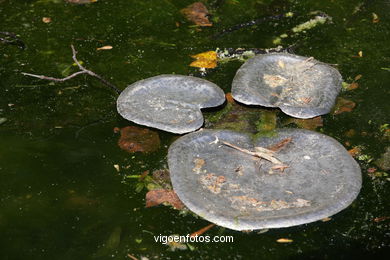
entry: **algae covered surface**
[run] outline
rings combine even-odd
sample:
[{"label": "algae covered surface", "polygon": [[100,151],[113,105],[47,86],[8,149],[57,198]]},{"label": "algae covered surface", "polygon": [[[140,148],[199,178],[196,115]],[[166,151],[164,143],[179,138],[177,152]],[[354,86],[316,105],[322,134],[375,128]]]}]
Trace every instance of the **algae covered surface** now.
[{"label": "algae covered surface", "polygon": [[[0,259],[128,259],[132,257],[154,259],[227,259],[348,258],[352,256],[379,256],[389,249],[389,192],[388,151],[390,144],[389,116],[390,52],[390,3],[386,1],[301,1],[295,0],[201,1],[207,8],[210,26],[199,26],[185,17],[180,11],[196,1],[155,0],[151,1],[117,0],[79,1],[46,0],[0,0]],[[336,105],[336,110],[311,122],[294,121],[279,110],[254,107],[239,108],[239,104],[230,103],[203,112],[206,128],[243,130],[255,134],[266,134],[278,127],[311,127],[338,140],[357,160],[362,170],[363,188],[352,205],[329,219],[295,227],[248,233],[213,227],[203,235],[232,235],[235,241],[228,243],[196,243],[168,246],[155,241],[154,235],[190,234],[210,224],[202,218],[164,206],[145,208],[146,185],[140,180],[150,180],[150,173],[167,168],[167,149],[179,136],[144,127],[159,134],[160,148],[147,153],[123,151],[118,145],[119,135],[114,129],[137,125],[123,119],[116,112],[116,94],[96,79],[82,75],[62,83],[46,81],[24,76],[23,72],[62,78],[79,70],[72,59],[71,43],[78,50],[77,56],[84,66],[102,76],[122,90],[135,81],[162,74],[177,74],[201,77],[218,85],[227,93],[231,91],[231,83],[242,61],[239,57],[224,63],[217,59],[215,68],[203,69],[190,66],[194,55],[219,49],[251,49],[290,48],[295,54],[308,57],[330,64],[339,70],[346,86],[339,96],[344,101]]]}]

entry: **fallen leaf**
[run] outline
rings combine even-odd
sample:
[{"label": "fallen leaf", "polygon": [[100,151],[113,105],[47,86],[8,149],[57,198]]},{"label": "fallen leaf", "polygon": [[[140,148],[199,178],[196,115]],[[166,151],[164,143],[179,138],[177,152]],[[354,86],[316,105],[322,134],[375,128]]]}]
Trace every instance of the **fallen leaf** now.
[{"label": "fallen leaf", "polygon": [[283,238],[279,238],[281,239],[276,240],[276,242],[281,243],[291,243],[294,241],[291,239]]},{"label": "fallen leaf", "polygon": [[356,82],[351,82],[353,83],[349,84],[348,85],[345,89],[349,91],[352,90],[357,89],[359,86],[360,85]]},{"label": "fallen leaf", "polygon": [[323,222],[327,222],[331,220],[331,218],[329,217],[327,217],[320,220]]},{"label": "fallen leaf", "polygon": [[384,220],[390,219],[390,217],[386,216],[382,217],[378,217],[373,219],[373,221],[378,223],[379,222],[386,221]]},{"label": "fallen leaf", "polygon": [[200,26],[212,26],[212,23],[209,21],[208,16],[208,11],[206,7],[203,3],[199,2],[196,2],[192,4],[181,10],[181,13],[186,16],[187,19]]},{"label": "fallen leaf", "polygon": [[310,119],[306,119],[288,118],[290,119],[286,120],[285,125],[293,123],[297,125],[298,127],[310,130],[314,130],[319,127],[322,127],[323,125],[323,121],[321,116],[318,116]]},{"label": "fallen leaf", "polygon": [[[141,128],[133,126],[128,126],[120,129],[121,136],[118,142],[119,147],[124,150],[131,153],[136,152],[152,152],[158,150],[160,146],[160,141],[158,133],[154,131],[145,128]],[[114,131],[116,130],[118,129],[114,129]]]},{"label": "fallen leaf", "polygon": [[352,149],[348,150],[349,154],[353,157],[359,156],[361,153],[362,152],[360,147],[358,146],[353,147]]},{"label": "fallen leaf", "polygon": [[378,23],[380,21],[379,17],[376,13],[372,13],[372,23]]},{"label": "fallen leaf", "polygon": [[345,134],[345,136],[350,138],[355,136],[356,135],[356,131],[353,129],[348,130]]},{"label": "fallen leaf", "polygon": [[276,144],[271,146],[268,146],[267,149],[272,150],[270,151],[276,152],[280,150],[286,146],[286,145],[292,141],[292,138],[290,137],[288,138],[286,138],[282,140]]},{"label": "fallen leaf", "polygon": [[95,50],[111,50],[113,47],[109,45],[101,47],[100,47]]},{"label": "fallen leaf", "polygon": [[120,170],[120,166],[117,164],[113,165],[114,167],[117,171],[118,173]]},{"label": "fallen leaf", "polygon": [[194,232],[190,235],[191,237],[198,236],[202,235],[204,233],[216,225],[214,224],[210,224],[205,227],[195,232]]},{"label": "fallen leaf", "polygon": [[354,81],[357,81],[363,77],[361,76],[363,75],[359,74],[354,78]]},{"label": "fallen leaf", "polygon": [[42,20],[42,22],[46,23],[50,23],[52,21],[50,17],[43,17]]},{"label": "fallen leaf", "polygon": [[333,114],[336,115],[337,115],[344,112],[350,112],[354,109],[356,105],[353,101],[339,97],[337,100]]},{"label": "fallen leaf", "polygon": [[233,98],[231,93],[229,92],[230,93],[226,93],[225,95],[227,102],[231,104],[236,102],[235,101]]},{"label": "fallen leaf", "polygon": [[175,208],[179,210],[184,208],[184,204],[181,202],[176,193],[172,190],[167,190],[162,189],[158,190],[152,190],[147,192],[146,197],[146,207],[151,207],[159,205],[163,203],[167,203],[171,205]]},{"label": "fallen leaf", "polygon": [[191,67],[208,68],[215,68],[217,65],[217,53],[214,51],[207,51],[209,52],[205,52],[190,56],[195,59],[197,59],[190,64]]}]

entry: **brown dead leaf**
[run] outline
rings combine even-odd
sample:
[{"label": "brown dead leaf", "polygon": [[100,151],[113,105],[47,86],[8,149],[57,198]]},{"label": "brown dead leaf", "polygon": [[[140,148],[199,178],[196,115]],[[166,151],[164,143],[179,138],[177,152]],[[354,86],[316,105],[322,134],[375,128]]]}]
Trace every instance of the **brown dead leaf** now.
[{"label": "brown dead leaf", "polygon": [[96,49],[97,50],[110,50],[114,47],[113,46],[107,45],[108,46],[103,46]]},{"label": "brown dead leaf", "polygon": [[345,136],[351,138],[355,136],[356,134],[356,130],[352,129],[348,130],[345,134]]},{"label": "brown dead leaf", "polygon": [[354,109],[356,105],[353,101],[339,97],[335,106],[333,114],[336,115],[337,115],[344,112],[350,112]]},{"label": "brown dead leaf", "polygon": [[291,239],[283,238],[279,238],[281,239],[276,240],[276,242],[281,243],[291,243],[294,241]]},{"label": "brown dead leaf", "polygon": [[360,85],[356,82],[352,82],[352,83],[348,85],[345,89],[349,91],[349,90],[353,90],[358,88],[359,86]]},{"label": "brown dead leaf", "polygon": [[[120,129],[121,136],[118,142],[119,147],[124,150],[131,153],[136,152],[152,152],[158,150],[160,146],[160,141],[158,133],[154,131],[145,128],[141,128],[133,126],[128,126]],[[116,128],[114,131],[118,131]]]},{"label": "brown dead leaf", "polygon": [[297,125],[298,127],[310,130],[314,130],[319,127],[322,127],[323,125],[323,121],[321,116],[319,116],[309,119],[303,119],[291,118],[287,120],[286,121],[285,125],[293,123]]},{"label": "brown dead leaf", "polygon": [[380,21],[379,17],[376,13],[372,13],[372,23],[378,23]]},{"label": "brown dead leaf", "polygon": [[235,103],[234,99],[233,98],[231,93],[229,92],[230,93],[226,93],[225,95],[227,102],[231,104]]},{"label": "brown dead leaf", "polygon": [[359,156],[361,153],[362,152],[360,147],[358,146],[353,147],[352,149],[348,150],[349,154],[353,157]]},{"label": "brown dead leaf", "polygon": [[181,13],[186,16],[187,19],[200,26],[212,26],[213,24],[209,21],[208,16],[209,13],[206,7],[203,3],[199,2],[196,2],[192,4],[181,10]]},{"label": "brown dead leaf", "polygon": [[202,235],[204,233],[216,225],[214,224],[210,224],[205,227],[197,231],[192,233],[190,236],[193,237]]},{"label": "brown dead leaf", "polygon": [[286,145],[292,141],[292,138],[290,137],[285,139],[284,139],[279,142],[278,143],[271,146],[268,146],[267,149],[272,150],[270,151],[276,152],[280,150],[286,146]]},{"label": "brown dead leaf", "polygon": [[190,65],[191,67],[206,68],[215,68],[217,65],[217,53],[214,51],[207,51],[209,52],[204,52],[194,55],[190,56],[195,59]]},{"label": "brown dead leaf", "polygon": [[354,78],[354,81],[357,81],[363,77],[361,76],[363,75],[359,74]]},{"label": "brown dead leaf", "polygon": [[43,23],[49,23],[53,20],[49,17],[43,17],[42,20]]},{"label": "brown dead leaf", "polygon": [[327,222],[331,220],[331,218],[330,217],[326,217],[320,220],[323,222]]},{"label": "brown dead leaf", "polygon": [[173,190],[168,190],[161,189],[157,190],[152,190],[147,192],[146,197],[146,207],[151,207],[159,205],[163,203],[167,203],[171,205],[175,208],[180,210],[184,208],[184,205],[180,200],[177,195]]},{"label": "brown dead leaf", "polygon": [[384,216],[382,217],[378,217],[373,219],[373,221],[377,223],[380,222],[384,221],[388,219],[390,219],[390,217],[388,216]]}]

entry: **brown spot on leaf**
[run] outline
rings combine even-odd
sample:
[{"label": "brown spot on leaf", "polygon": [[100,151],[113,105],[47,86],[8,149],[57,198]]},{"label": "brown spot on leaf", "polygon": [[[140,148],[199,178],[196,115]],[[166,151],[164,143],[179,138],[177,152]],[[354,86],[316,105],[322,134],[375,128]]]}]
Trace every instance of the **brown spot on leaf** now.
[{"label": "brown spot on leaf", "polygon": [[205,161],[204,160],[200,158],[196,158],[195,160],[194,158],[194,163],[195,165],[193,169],[194,172],[198,174],[201,172],[201,169],[205,163]]},{"label": "brown spot on leaf", "polygon": [[159,205],[163,203],[167,203],[171,205],[175,208],[180,210],[184,208],[184,204],[181,202],[176,193],[172,190],[167,190],[162,189],[158,190],[153,190],[149,191],[146,195],[146,207],[151,207]]},{"label": "brown spot on leaf", "polygon": [[148,129],[131,126],[120,129],[121,136],[118,142],[119,147],[124,150],[131,153],[136,152],[152,152],[158,150],[160,146],[160,141],[158,133],[154,131]]},{"label": "brown spot on leaf", "polygon": [[203,3],[199,2],[196,2],[192,4],[181,10],[181,12],[187,19],[200,26],[212,26],[212,23],[209,21],[208,16],[209,13],[206,7]]}]

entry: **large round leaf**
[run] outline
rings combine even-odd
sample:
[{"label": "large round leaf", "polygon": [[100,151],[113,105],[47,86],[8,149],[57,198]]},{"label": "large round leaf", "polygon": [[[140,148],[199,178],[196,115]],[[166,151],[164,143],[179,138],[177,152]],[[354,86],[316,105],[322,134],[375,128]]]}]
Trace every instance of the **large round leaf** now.
[{"label": "large round leaf", "polygon": [[200,109],[204,108],[217,106],[223,104],[225,100],[224,92],[216,85],[206,80],[190,76],[176,75],[160,75],[136,82],[125,89],[120,95],[117,101],[117,108],[119,113],[125,118],[136,123],[179,134],[193,131],[201,127],[203,123],[203,117]]},{"label": "large round leaf", "polygon": [[299,118],[310,118],[329,113],[341,88],[342,78],[340,74],[337,70],[330,66],[310,58],[284,53],[258,55],[244,63],[237,72],[232,84],[232,95],[235,100],[248,105],[259,105],[269,107],[278,107],[285,113],[291,116]]},{"label": "large round leaf", "polygon": [[[216,224],[236,230],[246,230],[287,227],[316,221],[334,214],[347,207],[356,197],[361,187],[361,172],[358,165],[341,144],[332,138],[312,131],[297,129],[282,129],[276,131],[276,135],[272,137],[259,137],[254,140],[248,135],[231,131],[221,130],[203,130],[183,136],[174,142],[169,149],[168,160],[173,187],[178,196],[189,209],[204,218]],[[248,154],[233,147],[255,152],[256,147],[268,148],[275,151],[275,156],[282,164],[277,164]]]}]

